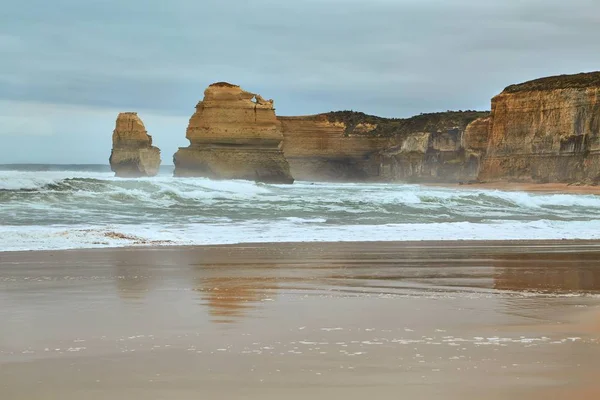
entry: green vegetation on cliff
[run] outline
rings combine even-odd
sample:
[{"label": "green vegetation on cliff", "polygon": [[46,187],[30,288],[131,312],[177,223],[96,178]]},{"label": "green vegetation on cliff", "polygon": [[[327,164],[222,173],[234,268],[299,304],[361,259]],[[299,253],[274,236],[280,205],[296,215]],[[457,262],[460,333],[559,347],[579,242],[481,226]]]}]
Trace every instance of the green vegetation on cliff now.
[{"label": "green vegetation on cliff", "polygon": [[590,87],[600,87],[600,72],[593,72],[589,73],[582,73],[571,75],[561,75],[542,78],[533,80],[519,84],[510,85],[505,89],[503,93],[514,93],[526,91],[544,91],[566,89],[584,89]]},{"label": "green vegetation on cliff", "polygon": [[[466,111],[452,111],[422,114],[408,118],[386,118],[369,115],[361,112],[349,111],[337,111],[319,115],[314,117],[324,117],[333,122],[343,122],[346,126],[345,135],[364,135],[385,137],[399,135],[405,135],[417,132],[434,132],[448,130],[454,128],[463,128],[476,119],[489,116],[489,112],[468,110]],[[376,125],[376,129],[366,132],[354,129],[361,124],[367,124]]]}]

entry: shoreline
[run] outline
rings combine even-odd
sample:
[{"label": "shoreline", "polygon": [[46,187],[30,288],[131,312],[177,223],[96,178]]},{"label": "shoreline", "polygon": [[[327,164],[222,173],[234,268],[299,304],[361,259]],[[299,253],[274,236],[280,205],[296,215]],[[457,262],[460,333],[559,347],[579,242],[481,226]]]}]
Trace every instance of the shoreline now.
[{"label": "shoreline", "polygon": [[439,187],[455,189],[476,189],[510,191],[519,191],[533,193],[562,194],[596,195],[600,195],[600,186],[584,185],[578,185],[563,183],[534,183],[512,182],[482,182],[480,183],[417,183],[422,186],[433,187]]},{"label": "shoreline", "polygon": [[74,253],[79,252],[83,253],[105,251],[154,251],[163,250],[176,251],[233,249],[238,248],[267,248],[271,249],[282,248],[313,247],[324,247],[341,248],[359,246],[386,247],[392,246],[397,249],[435,248],[435,247],[452,249],[463,248],[486,248],[490,249],[511,247],[518,248],[529,247],[544,248],[562,246],[600,248],[600,239],[530,239],[506,240],[502,239],[494,240],[484,239],[480,240],[418,240],[396,241],[309,241],[263,242],[242,242],[238,243],[189,245],[149,244],[106,247],[30,250],[0,251],[1,256],[13,256],[46,253]]}]

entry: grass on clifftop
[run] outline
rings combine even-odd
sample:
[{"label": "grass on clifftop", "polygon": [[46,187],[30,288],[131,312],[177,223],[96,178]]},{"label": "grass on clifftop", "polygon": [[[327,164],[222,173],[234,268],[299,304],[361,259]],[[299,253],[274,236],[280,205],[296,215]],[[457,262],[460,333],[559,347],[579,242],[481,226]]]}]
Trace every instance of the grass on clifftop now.
[{"label": "grass on clifftop", "polygon": [[574,88],[581,89],[591,87],[600,87],[600,72],[592,72],[590,73],[582,73],[571,75],[561,75],[548,77],[537,79],[522,83],[508,86],[504,91],[504,93],[515,93],[525,91],[539,91],[556,90]]},{"label": "grass on clifftop", "polygon": [[[321,115],[326,117],[329,121],[338,122],[343,122],[346,126],[346,135],[355,134],[374,136],[386,136],[403,135],[418,132],[434,132],[448,130],[456,127],[464,129],[470,123],[476,119],[489,116],[489,112],[468,110],[466,111],[451,111],[436,113],[421,114],[410,118],[386,118],[369,115],[361,112],[349,111],[338,111],[326,113]],[[354,130],[357,124],[370,124],[377,125],[377,129],[365,133],[361,132],[355,133]]]}]

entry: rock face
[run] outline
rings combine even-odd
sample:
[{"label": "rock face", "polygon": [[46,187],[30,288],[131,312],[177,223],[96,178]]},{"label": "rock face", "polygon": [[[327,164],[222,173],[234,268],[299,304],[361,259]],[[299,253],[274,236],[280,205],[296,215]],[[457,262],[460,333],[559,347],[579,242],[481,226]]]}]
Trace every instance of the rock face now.
[{"label": "rock face", "polygon": [[488,116],[474,120],[466,127],[463,138],[463,147],[470,150],[471,152],[482,156],[486,154],[488,145],[489,133],[491,121],[491,117]]},{"label": "rock face", "polygon": [[423,114],[403,121],[401,128],[393,137],[389,147],[380,153],[380,174],[385,180],[392,181],[421,182],[465,182],[475,180],[479,172],[480,158],[467,144],[465,137],[467,127],[476,119],[488,115],[484,112],[467,111],[469,112],[451,112],[431,114]]},{"label": "rock face", "polygon": [[517,85],[510,86],[492,100],[492,119],[489,132],[488,149],[480,175],[481,180],[500,180],[536,182],[600,183],[600,72],[544,78]]},{"label": "rock face", "polygon": [[[290,164],[292,173],[296,179],[305,180],[344,181],[361,181],[378,178],[378,166],[370,157],[384,148],[389,141],[389,138],[364,135],[350,135],[346,133],[348,127],[344,122],[336,120],[325,114],[320,115],[299,117],[279,117],[283,127],[284,143],[283,150]],[[365,130],[364,125],[360,129]]]},{"label": "rock face", "polygon": [[465,158],[467,161],[465,171],[467,171],[466,181],[477,181],[479,176],[480,169],[487,151],[491,121],[491,116],[479,118],[469,124],[466,128],[463,135],[462,146],[465,150]]},{"label": "rock face", "polygon": [[282,149],[283,136],[280,123],[276,118],[272,100],[265,100],[259,95],[244,91],[238,86],[222,82],[211,85],[206,89],[203,100],[197,104],[196,111],[189,121],[186,136],[190,142],[190,147],[180,148],[174,156],[175,176],[198,176],[216,179],[242,179],[274,183],[293,183],[288,162],[284,156]]},{"label": "rock face", "polygon": [[488,113],[468,111],[425,114],[405,119],[390,119],[372,116],[356,112],[338,112],[302,117],[280,117],[284,135],[284,152],[290,163],[294,176],[304,180],[371,181],[458,182],[476,179],[478,173],[480,156],[464,146],[463,137],[468,124]]},{"label": "rock face", "polygon": [[152,146],[152,137],[148,134],[142,121],[135,112],[125,112],[118,115],[116,122],[116,126],[112,136],[113,146],[109,161],[112,169],[118,177],[132,177],[153,176],[157,174],[161,163],[160,154],[160,150],[156,147]]}]

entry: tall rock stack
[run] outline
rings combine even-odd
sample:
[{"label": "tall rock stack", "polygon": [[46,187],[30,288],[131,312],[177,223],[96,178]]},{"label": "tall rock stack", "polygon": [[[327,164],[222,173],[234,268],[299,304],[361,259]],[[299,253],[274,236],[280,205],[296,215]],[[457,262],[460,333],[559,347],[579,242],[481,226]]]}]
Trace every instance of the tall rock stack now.
[{"label": "tall rock stack", "polygon": [[135,112],[125,112],[118,115],[116,122],[116,126],[112,136],[113,146],[109,161],[112,169],[117,177],[136,177],[153,176],[157,174],[161,163],[160,154],[160,150],[156,147],[152,146],[152,137],[148,134],[142,121]]},{"label": "tall rock stack", "polygon": [[189,147],[179,149],[174,156],[175,176],[194,176],[218,179],[241,179],[272,183],[293,183],[288,162],[284,156],[282,149],[283,136],[280,122],[276,118],[272,100],[265,100],[259,95],[244,91],[239,86],[222,82],[211,85],[206,89],[203,100],[197,104],[196,111],[189,121],[186,137],[191,142]]},{"label": "tall rock stack", "polygon": [[492,100],[492,118],[489,134],[488,149],[480,174],[480,180],[500,180],[537,182],[600,183],[600,72],[567,75],[543,78],[521,84],[510,86]]}]

